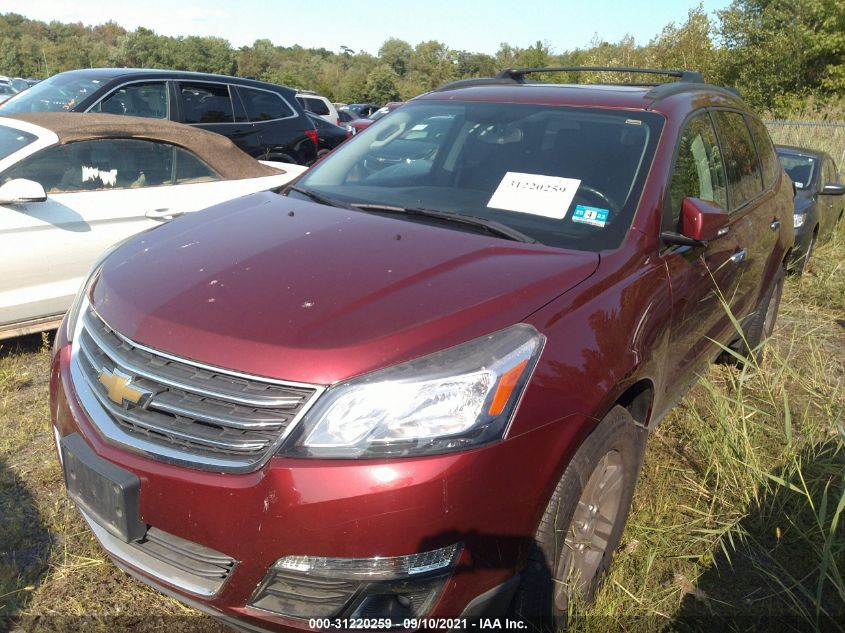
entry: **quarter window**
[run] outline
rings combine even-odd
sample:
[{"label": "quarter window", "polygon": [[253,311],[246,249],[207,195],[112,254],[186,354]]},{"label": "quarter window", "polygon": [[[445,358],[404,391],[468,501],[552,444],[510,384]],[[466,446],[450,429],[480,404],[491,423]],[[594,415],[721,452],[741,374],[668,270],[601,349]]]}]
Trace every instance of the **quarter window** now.
[{"label": "quarter window", "polygon": [[743,116],[738,112],[716,111],[714,115],[721,142],[725,165],[730,203],[730,211],[735,211],[743,206],[762,192],[763,188],[762,178],[757,154]]},{"label": "quarter window", "polygon": [[234,118],[233,108],[228,86],[224,84],[180,84],[180,93],[184,122],[191,124],[224,123],[234,123]]},{"label": "quarter window", "polygon": [[685,197],[692,197],[716,203],[727,210],[727,200],[724,171],[719,147],[709,114],[705,112],[696,116],[689,121],[681,136],[673,175],[670,187],[671,213],[671,227],[674,231],[679,225],[682,202]]},{"label": "quarter window", "polygon": [[323,100],[301,96],[297,98],[304,109],[318,115],[327,115],[330,113],[327,105]]},{"label": "quarter window", "polygon": [[286,118],[294,116],[295,112],[291,108],[278,94],[264,90],[239,87],[238,91],[245,108],[248,117],[250,121],[255,122]]},{"label": "quarter window", "polygon": [[167,85],[162,82],[132,84],[119,88],[96,105],[91,111],[99,112],[162,119],[168,119],[169,107]]},{"label": "quarter window", "polygon": [[758,152],[762,169],[764,181],[764,186],[771,186],[776,180],[780,173],[780,165],[771,140],[767,130],[762,122],[758,119],[747,115],[746,120]]},{"label": "quarter window", "polygon": [[15,178],[26,178],[40,183],[48,193],[56,193],[124,189],[183,184],[219,180],[220,176],[191,152],[174,145],[134,139],[103,139],[88,141],[82,141],[49,148],[31,157],[3,174],[0,180],[4,183]]}]

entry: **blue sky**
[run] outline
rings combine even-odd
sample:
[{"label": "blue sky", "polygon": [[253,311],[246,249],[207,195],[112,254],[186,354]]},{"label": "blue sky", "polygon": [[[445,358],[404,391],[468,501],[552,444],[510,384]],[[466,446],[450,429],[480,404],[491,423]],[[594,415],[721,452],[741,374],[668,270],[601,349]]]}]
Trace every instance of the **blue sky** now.
[{"label": "blue sky", "polygon": [[[625,0],[614,2],[599,0],[543,0],[523,2],[516,0],[378,0],[354,1],[322,0],[316,1],[266,0],[146,0],[140,2],[88,0],[1,0],[0,12],[15,12],[34,19],[97,24],[112,20],[131,30],[143,25],[165,35],[212,35],[226,38],[235,46],[248,45],[260,38],[269,39],[278,45],[316,47],[337,51],[341,45],[375,54],[383,41],[392,35],[415,44],[432,39],[446,43],[450,48],[494,54],[502,41],[520,47],[528,47],[538,40],[545,41],[557,52],[587,47],[596,35],[603,40],[615,42],[630,33],[639,44],[645,44],[671,22],[684,23],[689,9],[699,4],[691,0]],[[709,14],[728,6],[730,0],[703,0],[703,8]]]}]

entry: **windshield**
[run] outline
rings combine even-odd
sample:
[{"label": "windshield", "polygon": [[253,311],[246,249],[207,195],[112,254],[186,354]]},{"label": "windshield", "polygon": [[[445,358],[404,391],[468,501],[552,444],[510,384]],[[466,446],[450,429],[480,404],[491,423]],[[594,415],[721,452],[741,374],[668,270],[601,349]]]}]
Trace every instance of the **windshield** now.
[{"label": "windshield", "polygon": [[[663,117],[655,113],[525,104],[415,101],[395,111],[389,119],[360,133],[309,171],[297,186],[346,204],[420,208],[478,218],[503,224],[544,244],[571,249],[596,251],[618,247],[630,226],[663,124]],[[405,216],[410,221],[426,221],[417,214]]]},{"label": "windshield", "polygon": [[809,187],[814,178],[816,163],[816,159],[812,157],[795,154],[780,154],[779,152],[778,156],[782,166],[790,178],[798,189],[805,189]]},{"label": "windshield", "polygon": [[16,90],[9,84],[4,84],[0,83],[0,94],[5,95],[11,95],[16,94]]},{"label": "windshield", "polygon": [[37,139],[35,135],[10,127],[4,125],[0,125],[0,160],[2,160],[31,143]]},{"label": "windshield", "polygon": [[106,82],[106,80],[76,73],[60,73],[36,84],[31,88],[18,94],[7,101],[0,106],[0,114],[16,114],[32,112],[55,111],[68,111],[90,95]]}]

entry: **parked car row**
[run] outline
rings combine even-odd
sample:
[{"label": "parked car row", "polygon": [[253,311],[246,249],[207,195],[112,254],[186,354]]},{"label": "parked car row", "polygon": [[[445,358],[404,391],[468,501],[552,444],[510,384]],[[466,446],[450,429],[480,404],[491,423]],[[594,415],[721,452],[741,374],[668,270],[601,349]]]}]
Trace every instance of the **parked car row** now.
[{"label": "parked car row", "polygon": [[100,543],[122,569],[160,590],[242,629],[307,630],[359,618],[393,627],[410,620],[503,614],[563,619],[573,603],[592,598],[621,538],[649,433],[727,345],[755,360],[775,325],[786,268],[793,255],[793,190],[762,122],[735,93],[687,71],[641,71],[677,80],[653,85],[570,86],[530,82],[531,74],[562,69],[510,69],[493,78],[456,82],[411,100],[349,140],[279,192],[256,193],[186,216],[114,247],[94,264],[56,337],[51,380],[52,427],[69,494]]},{"label": "parked car row", "polygon": [[[183,123],[225,135],[246,153],[257,159],[311,165],[316,159],[321,150],[334,148],[320,145],[318,132],[299,100],[312,107],[314,102],[334,108],[325,98],[300,93],[283,86],[247,79],[209,74],[177,71],[121,68],[117,69],[92,69],[69,71],[53,76],[0,106],[0,116],[44,111],[98,112],[169,120]],[[328,115],[328,122],[338,122],[335,110],[334,117]]]},{"label": "parked car row", "polygon": [[305,170],[294,164],[259,162],[245,154],[224,136],[166,121],[102,114],[32,113],[0,118],[0,256],[4,273],[0,278],[0,339],[57,327],[92,263],[104,250],[125,238],[178,217],[236,197],[281,186]]}]

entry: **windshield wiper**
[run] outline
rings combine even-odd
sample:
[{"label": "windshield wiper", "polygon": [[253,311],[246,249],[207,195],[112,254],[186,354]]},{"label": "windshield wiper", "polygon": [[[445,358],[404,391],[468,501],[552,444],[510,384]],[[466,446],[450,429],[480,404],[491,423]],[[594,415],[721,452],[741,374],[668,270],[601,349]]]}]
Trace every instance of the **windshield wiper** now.
[{"label": "windshield wiper", "polygon": [[295,185],[286,187],[285,192],[294,191],[303,195],[315,202],[329,206],[348,209],[354,208],[346,203],[336,199],[316,192],[311,190],[305,189]]},{"label": "windshield wiper", "polygon": [[536,239],[517,230],[496,221],[473,216],[462,215],[455,213],[428,209],[364,203],[352,203],[350,207],[378,213],[400,214],[430,218],[474,227],[487,233],[515,241],[527,243],[537,243]]}]

